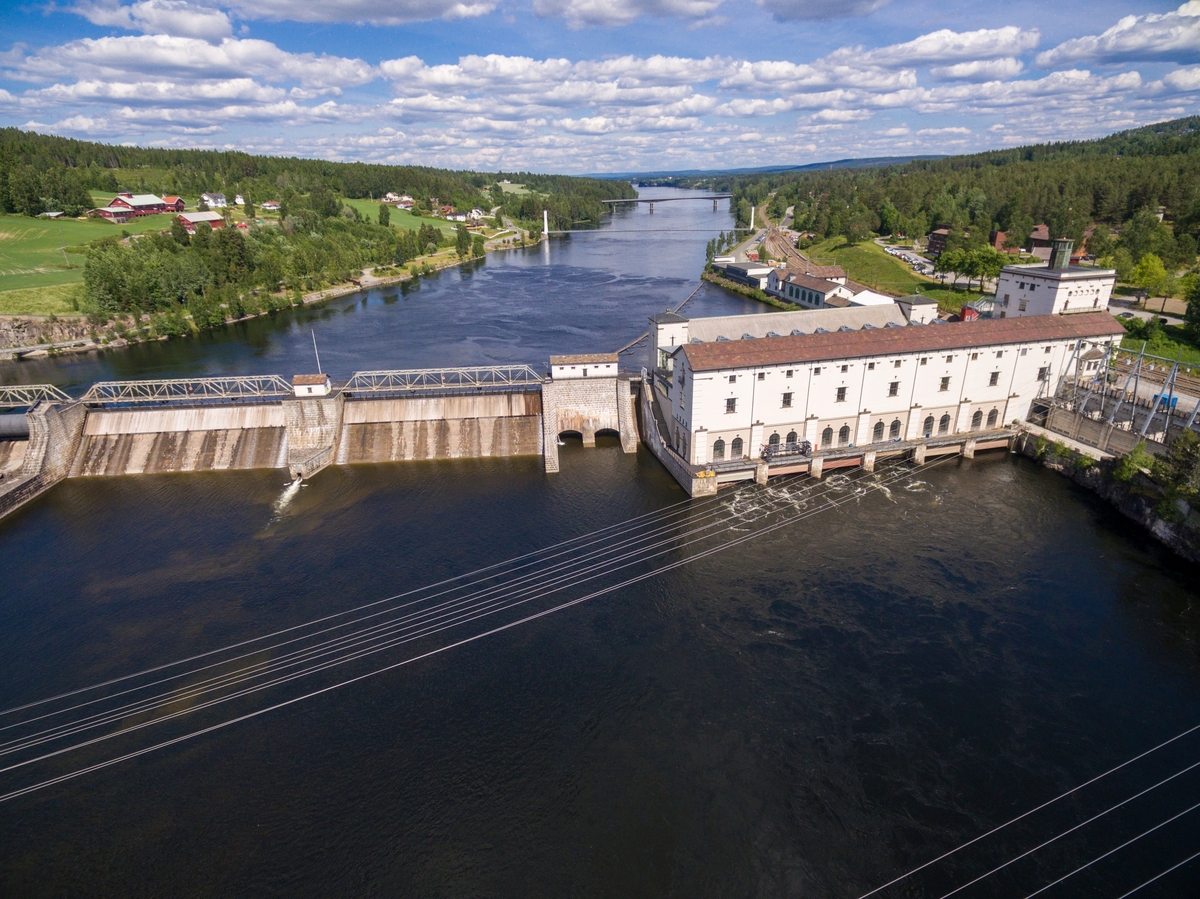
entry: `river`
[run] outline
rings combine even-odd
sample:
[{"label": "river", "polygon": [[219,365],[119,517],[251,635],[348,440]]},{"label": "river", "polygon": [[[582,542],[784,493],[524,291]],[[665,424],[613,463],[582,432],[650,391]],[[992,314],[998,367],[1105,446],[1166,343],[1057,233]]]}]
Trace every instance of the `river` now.
[{"label": "river", "polygon": [[[0,805],[0,894],[15,896],[372,896],[855,897],[1200,722],[1200,617],[1195,573],[1090,495],[1028,461],[995,452],[914,471],[884,468],[876,478],[831,478],[826,488],[845,504],[738,546],[513,629]],[[534,458],[332,467],[292,492],[279,471],[70,480],[0,524],[0,710],[299,624],[668,508],[683,494],[648,452],[624,456],[613,439],[562,447],[560,474],[547,477]],[[617,348],[644,330],[645,317],[692,292],[707,237],[681,229],[713,214],[706,204],[670,204],[620,213],[609,229],[677,226],[677,234],[581,235],[444,274],[408,291],[379,291],[185,341],[15,365],[22,379],[78,386],[100,377],[306,370],[314,328],[326,367],[339,377],[361,368],[544,361],[549,353]],[[935,897],[1196,760],[1197,733],[880,894]],[[958,895],[1020,896],[1200,800],[1200,777],[1194,771]],[[1116,896],[1196,850],[1200,824],[1186,816],[1048,894]],[[104,757],[98,752],[0,774],[3,792]],[[735,535],[746,534],[747,492],[724,495],[713,507]],[[1138,895],[1186,896],[1198,877],[1185,868]],[[705,289],[688,308],[695,313],[755,308]],[[211,724],[295,694],[284,691],[205,718]],[[189,730],[186,721],[120,745],[122,752]],[[386,653],[347,672],[361,674],[403,657]]]}]

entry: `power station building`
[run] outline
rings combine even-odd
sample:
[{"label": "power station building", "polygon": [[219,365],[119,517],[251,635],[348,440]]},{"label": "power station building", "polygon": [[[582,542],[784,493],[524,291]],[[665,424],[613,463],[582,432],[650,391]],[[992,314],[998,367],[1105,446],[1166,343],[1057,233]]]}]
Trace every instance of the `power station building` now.
[{"label": "power station building", "polygon": [[[688,340],[681,321],[662,322],[661,344],[656,340],[652,350],[660,358],[653,384],[668,427],[664,436],[686,462],[697,465],[758,456],[768,447],[809,442],[816,451],[986,430],[1026,417],[1034,399],[1052,393],[1079,340],[1101,346],[1118,341],[1125,330],[1110,314],[1093,312],[1076,315],[1046,315],[912,326],[873,326],[868,322],[805,333],[756,335],[747,331],[744,339]],[[678,342],[673,349],[663,345],[672,337]]]},{"label": "power station building", "polygon": [[1070,265],[1073,241],[1060,239],[1054,241],[1049,263],[1045,265],[1012,265],[1003,267],[998,279],[993,315],[1002,318],[1079,313],[1107,310],[1116,279],[1116,271],[1088,266]]}]

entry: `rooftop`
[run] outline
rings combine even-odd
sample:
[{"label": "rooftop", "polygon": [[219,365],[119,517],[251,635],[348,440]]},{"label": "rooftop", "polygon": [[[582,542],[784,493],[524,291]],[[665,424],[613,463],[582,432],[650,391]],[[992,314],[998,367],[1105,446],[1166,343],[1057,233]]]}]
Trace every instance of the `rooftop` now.
[{"label": "rooftop", "polygon": [[[991,319],[916,327],[870,329],[781,337],[757,341],[733,341],[686,345],[683,352],[694,372],[851,358],[859,358],[925,351],[938,351],[1067,338],[1093,338],[1122,335],[1126,330],[1106,311],[1065,316],[1041,315],[1007,319]],[[889,307],[864,307],[871,310]]]},{"label": "rooftop", "polygon": [[298,374],[293,376],[292,381],[293,386],[313,386],[325,384],[329,377],[327,374]]},{"label": "rooftop", "polygon": [[824,278],[793,271],[789,271],[781,280],[811,290],[823,293],[828,293],[842,287],[842,285]]},{"label": "rooftop", "polygon": [[599,353],[597,354],[588,354],[570,355],[550,356],[550,365],[589,364],[612,363],[618,362],[618,355],[614,353]]},{"label": "rooftop", "polygon": [[1024,275],[1036,275],[1040,277],[1047,277],[1059,280],[1066,278],[1090,278],[1111,276],[1115,279],[1116,274],[1115,270],[1107,269],[1091,266],[1070,265],[1065,269],[1052,268],[1047,264],[1016,264],[1004,266],[1002,272]]},{"label": "rooftop", "polygon": [[690,321],[687,317],[671,311],[668,311],[650,316],[650,321],[656,324],[661,324],[680,323]]},{"label": "rooftop", "polygon": [[705,343],[715,341],[720,337],[737,340],[747,333],[758,338],[766,338],[769,334],[790,335],[794,330],[812,334],[818,327],[834,332],[842,327],[857,329],[865,327],[883,328],[890,325],[906,325],[904,314],[893,304],[888,306],[784,311],[690,319],[688,337]]},{"label": "rooftop", "polygon": [[901,297],[895,300],[896,303],[914,306],[919,305],[937,305],[937,301],[933,298],[917,294]]}]

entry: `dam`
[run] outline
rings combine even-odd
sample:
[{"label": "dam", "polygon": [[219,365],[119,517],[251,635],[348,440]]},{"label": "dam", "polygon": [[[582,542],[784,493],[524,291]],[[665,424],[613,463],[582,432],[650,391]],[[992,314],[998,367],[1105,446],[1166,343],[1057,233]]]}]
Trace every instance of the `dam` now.
[{"label": "dam", "polygon": [[292,478],[310,478],[329,465],[541,455],[546,472],[557,472],[559,435],[576,435],[592,447],[597,434],[612,433],[626,452],[636,452],[639,440],[636,405],[639,381],[617,371],[615,355],[606,357],[604,373],[593,363],[591,375],[549,377],[526,365],[512,366],[360,372],[335,387],[327,376],[297,375],[292,382],[273,376],[100,382],[76,400],[50,385],[0,387],[0,407],[18,411],[0,416],[0,517],[12,511],[66,478],[256,469],[286,469]]}]

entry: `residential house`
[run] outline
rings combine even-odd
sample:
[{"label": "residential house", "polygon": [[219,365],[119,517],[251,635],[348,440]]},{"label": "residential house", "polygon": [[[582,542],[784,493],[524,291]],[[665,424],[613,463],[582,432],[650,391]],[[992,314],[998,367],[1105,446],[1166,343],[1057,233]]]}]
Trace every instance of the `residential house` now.
[{"label": "residential house", "polygon": [[226,197],[223,193],[203,193],[200,198],[200,202],[210,207],[210,209],[222,208],[226,208],[228,205]]},{"label": "residential house", "polygon": [[927,244],[926,255],[930,256],[935,258],[945,251],[948,237],[950,233],[948,228],[938,228],[929,233],[927,240]]},{"label": "residential house", "polygon": [[259,205],[262,211],[276,212],[279,211],[281,207],[279,201],[266,201]]},{"label": "residential house", "polygon": [[183,212],[185,209],[185,203],[181,197],[172,195],[163,197],[165,211],[170,212]]},{"label": "residential house", "polygon": [[789,267],[773,269],[768,275],[764,289],[768,294],[813,309],[825,308],[828,304],[828,300],[834,297],[843,297],[848,300],[854,293],[843,284],[794,271]]}]

